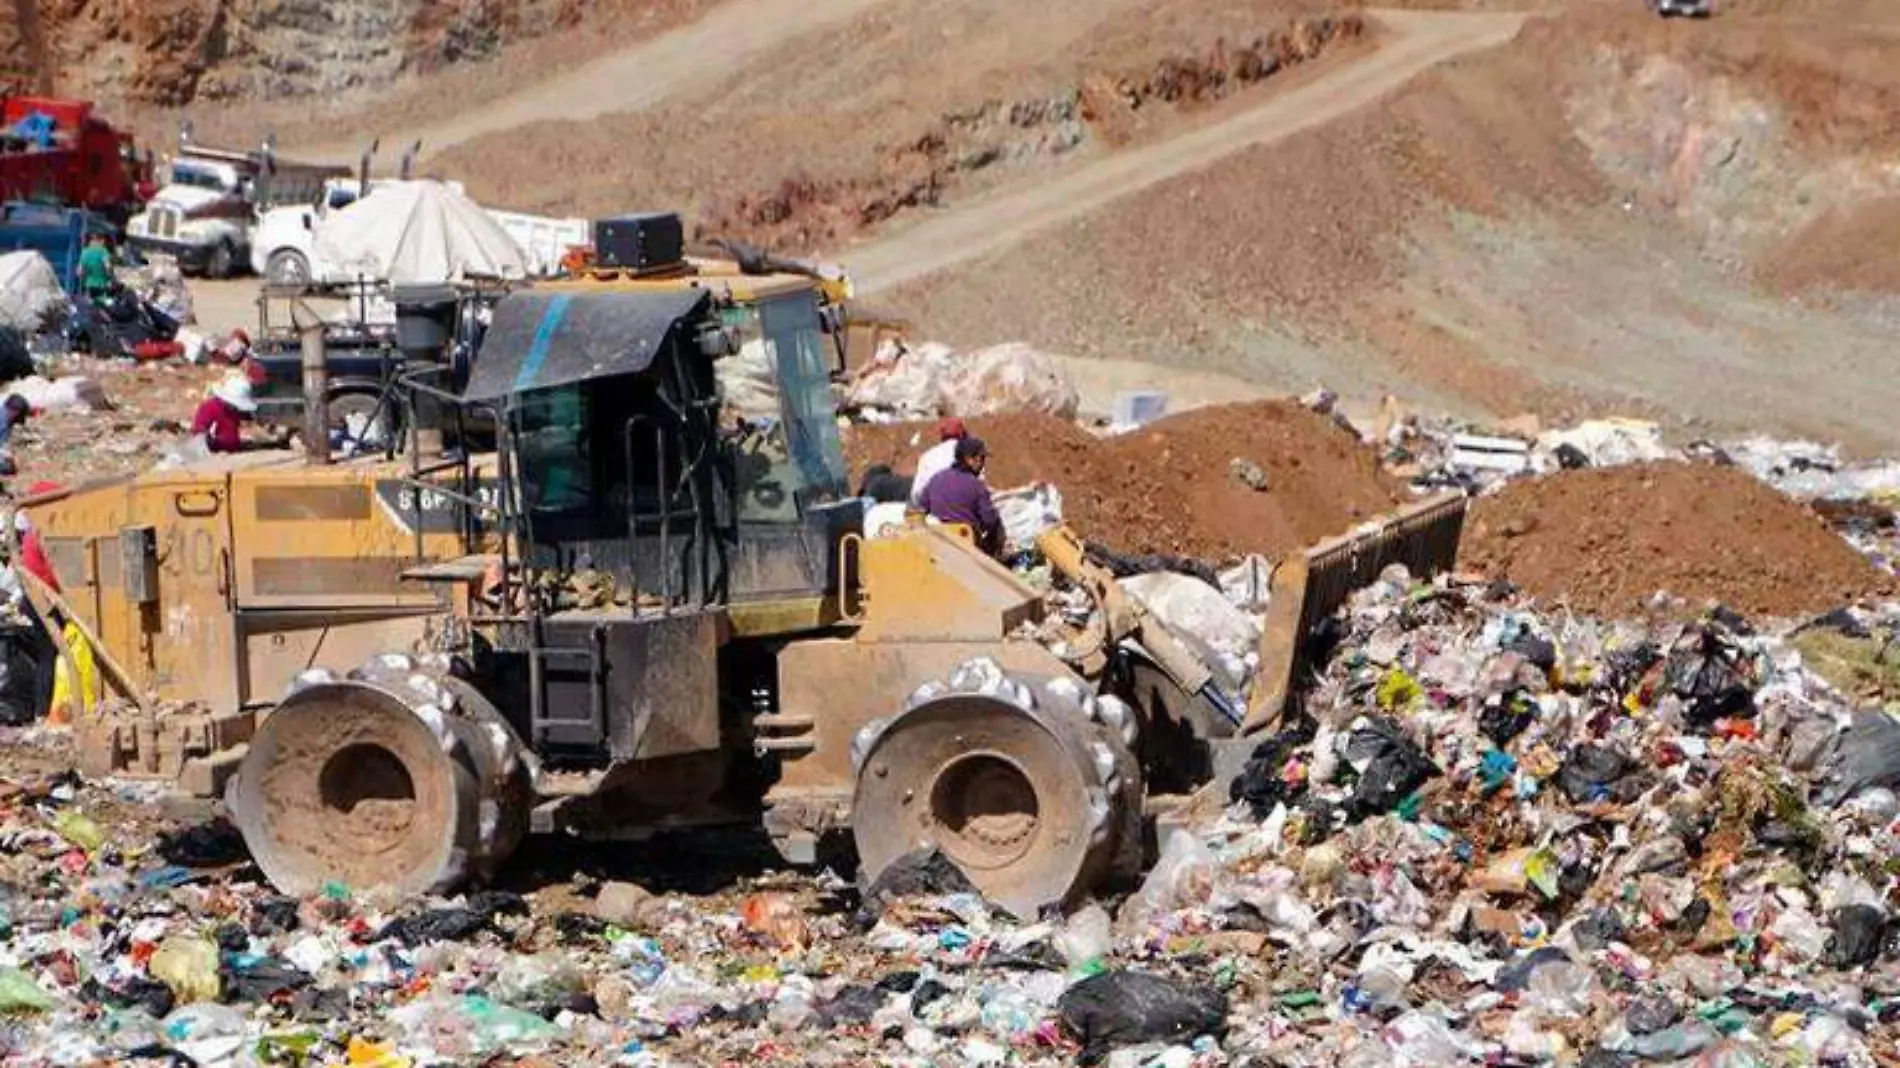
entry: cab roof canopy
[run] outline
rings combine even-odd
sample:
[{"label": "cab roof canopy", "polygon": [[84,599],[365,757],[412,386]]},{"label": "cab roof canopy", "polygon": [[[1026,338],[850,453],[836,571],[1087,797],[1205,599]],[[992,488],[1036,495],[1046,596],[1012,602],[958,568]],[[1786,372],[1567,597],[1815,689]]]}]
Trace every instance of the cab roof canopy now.
[{"label": "cab roof canopy", "polygon": [[696,314],[711,298],[705,289],[689,288],[639,291],[612,290],[564,291],[531,290],[509,294],[498,302],[462,396],[469,401],[492,401],[514,393],[546,389],[598,378],[641,373],[651,366],[679,322]]}]

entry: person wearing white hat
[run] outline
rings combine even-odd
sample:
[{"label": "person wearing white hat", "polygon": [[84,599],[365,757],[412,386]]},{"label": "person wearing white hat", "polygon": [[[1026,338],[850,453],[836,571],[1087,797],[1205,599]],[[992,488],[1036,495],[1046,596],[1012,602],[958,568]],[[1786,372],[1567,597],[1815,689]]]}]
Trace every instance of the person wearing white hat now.
[{"label": "person wearing white hat", "polygon": [[240,425],[258,410],[253,388],[248,376],[240,372],[228,375],[215,385],[194,416],[190,431],[195,436],[203,436],[210,451],[215,453],[240,451],[245,448]]}]

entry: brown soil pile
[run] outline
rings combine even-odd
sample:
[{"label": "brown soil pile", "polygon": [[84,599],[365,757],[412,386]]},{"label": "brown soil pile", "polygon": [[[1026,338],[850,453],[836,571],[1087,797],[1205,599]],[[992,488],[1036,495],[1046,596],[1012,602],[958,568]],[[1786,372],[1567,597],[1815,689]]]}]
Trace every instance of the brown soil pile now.
[{"label": "brown soil pile", "polygon": [[[986,440],[992,454],[988,480],[999,488],[1046,480],[1062,491],[1066,518],[1082,535],[1123,553],[1165,553],[1219,561],[1256,553],[1274,556],[1346,530],[1399,501],[1398,485],[1379,470],[1376,459],[1351,433],[1292,402],[1272,401],[1205,408],[1168,417],[1131,434],[1100,440],[1054,417],[1024,414],[970,420],[972,432]],[[871,464],[884,463],[908,474],[918,453],[935,439],[929,423],[853,428],[846,443],[855,477]]]},{"label": "brown soil pile", "polygon": [[1467,568],[1514,583],[1543,599],[1605,616],[1641,612],[1658,590],[1685,599],[1691,612],[1717,602],[1748,615],[1783,617],[1815,614],[1870,594],[1891,591],[1892,581],[1834,534],[1810,511],[1738,469],[1671,463],[1575,471],[1514,485],[1477,505],[1468,521],[1461,555]]}]

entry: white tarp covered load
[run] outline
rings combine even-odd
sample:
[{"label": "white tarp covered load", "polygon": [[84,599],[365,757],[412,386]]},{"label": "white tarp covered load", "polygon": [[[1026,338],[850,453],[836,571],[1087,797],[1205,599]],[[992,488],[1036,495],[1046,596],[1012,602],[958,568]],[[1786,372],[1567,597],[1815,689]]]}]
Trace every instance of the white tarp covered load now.
[{"label": "white tarp covered load", "polygon": [[1547,471],[1560,466],[1555,457],[1556,451],[1566,444],[1576,449],[1595,467],[1608,467],[1661,460],[1670,457],[1670,452],[1663,446],[1660,428],[1653,422],[1622,417],[1586,421],[1573,428],[1545,433],[1536,440],[1537,451]]},{"label": "white tarp covered load", "polygon": [[71,311],[70,302],[60,285],[55,271],[47,259],[37,251],[20,251],[0,255],[0,324],[30,334],[37,333]]},{"label": "white tarp covered load", "polygon": [[368,277],[396,284],[432,284],[476,278],[521,279],[530,274],[526,258],[515,240],[479,205],[441,182],[419,180],[378,183],[370,195],[322,219],[315,233],[315,248],[327,274]]},{"label": "white tarp covered load", "polygon": [[962,353],[938,342],[912,346],[887,341],[850,386],[849,401],[859,406],[892,410],[907,417],[923,418],[937,415],[976,416],[1015,411],[1036,411],[1072,419],[1080,404],[1079,393],[1054,360],[1023,343],[1009,343]]}]

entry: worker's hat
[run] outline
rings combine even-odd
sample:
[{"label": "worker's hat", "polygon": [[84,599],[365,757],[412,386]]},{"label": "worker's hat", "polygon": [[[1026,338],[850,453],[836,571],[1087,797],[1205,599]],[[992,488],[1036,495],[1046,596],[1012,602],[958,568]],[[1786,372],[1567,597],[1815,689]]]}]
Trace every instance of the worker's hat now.
[{"label": "worker's hat", "polygon": [[938,425],[939,440],[955,440],[964,438],[968,436],[968,430],[962,418],[952,416],[941,419]]}]

